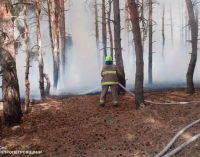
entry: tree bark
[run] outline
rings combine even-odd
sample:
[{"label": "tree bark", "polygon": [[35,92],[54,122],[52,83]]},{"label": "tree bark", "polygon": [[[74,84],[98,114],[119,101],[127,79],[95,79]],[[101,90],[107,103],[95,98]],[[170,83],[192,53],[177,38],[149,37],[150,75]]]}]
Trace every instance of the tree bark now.
[{"label": "tree bark", "polygon": [[[145,23],[143,19],[142,22],[142,26],[143,36],[142,41],[143,53],[144,51],[144,45],[146,37],[145,27]],[[144,0],[142,0],[142,4],[141,13],[141,17],[144,18]]]},{"label": "tree bark", "polygon": [[95,0],[95,28],[96,42],[97,54],[97,58],[100,71],[101,69],[100,57],[100,53],[99,38],[99,32],[98,17],[98,13],[97,0]]},{"label": "tree bark", "polygon": [[28,113],[29,106],[30,100],[29,98],[30,94],[30,89],[29,74],[29,70],[30,64],[29,66],[30,58],[28,43],[28,32],[27,17],[27,9],[26,0],[23,0],[24,4],[24,11],[23,9],[24,15],[24,26],[25,32],[24,39],[25,43],[26,55],[26,64],[25,79],[25,86],[26,90],[25,99],[25,104],[24,113]]},{"label": "tree bark", "polygon": [[[181,11],[182,17],[182,28],[181,26],[182,32],[182,50],[184,47],[184,31],[183,29],[184,25],[183,27],[184,23],[184,17],[183,19],[184,15],[183,17],[184,13],[182,12]],[[185,1],[182,1],[182,9],[184,7],[184,3],[183,2]]]},{"label": "tree bark", "polygon": [[187,73],[187,93],[192,94],[195,92],[194,84],[193,81],[193,77],[196,64],[197,58],[197,46],[198,30],[197,23],[195,19],[194,11],[192,2],[190,1],[192,0],[185,0],[187,6],[189,19],[189,24],[191,28],[192,45],[192,49],[191,58]]},{"label": "tree bark", "polygon": [[108,18],[108,26],[109,30],[110,42],[110,55],[113,59],[113,39],[111,27],[111,20],[110,22],[111,16],[111,9],[112,5],[111,7],[112,3],[112,0],[109,0],[109,5]]},{"label": "tree bark", "polygon": [[[60,26],[60,18],[59,13],[60,15],[59,10],[60,12],[60,7],[59,0],[54,0],[55,11],[54,9],[55,12],[54,15],[55,13],[55,18],[56,24],[55,22],[56,28],[57,43],[58,51],[57,50],[58,56],[58,80],[60,79],[60,52],[59,49],[60,51],[59,46],[60,39],[59,41],[59,36],[60,28],[59,30]],[[57,87],[58,82],[57,80],[57,83],[55,87],[54,85],[55,90]],[[55,42],[54,44],[56,44]]]},{"label": "tree bark", "polygon": [[173,49],[173,24],[172,13],[172,9],[171,0],[170,1],[170,20],[171,34],[171,45]]},{"label": "tree bark", "polygon": [[51,16],[51,20],[53,28],[54,42],[54,48],[52,56],[53,54],[53,70],[54,68],[53,72],[54,84],[53,86],[56,90],[58,82],[59,68],[59,50],[58,43],[59,45],[58,38],[59,31],[58,26],[58,22],[55,17],[55,15],[52,8],[52,4],[51,0],[46,1],[48,2],[50,12]]},{"label": "tree bark", "polygon": [[188,18],[187,11],[186,9],[185,16],[185,47],[187,50],[188,47],[188,45],[187,38],[188,40],[187,36],[188,32],[187,34],[188,30]]},{"label": "tree bark", "polygon": [[135,0],[128,0],[130,16],[131,16],[132,30],[134,38],[135,47],[136,55],[136,71],[135,88],[135,99],[136,109],[139,109],[140,105],[144,104],[143,86],[144,74],[144,69],[143,54],[143,50],[142,46],[141,35],[139,21],[139,15],[137,10],[137,6],[135,2]]},{"label": "tree bark", "polygon": [[52,19],[51,15],[52,17],[50,9],[50,5],[49,1],[47,1],[48,13],[48,17],[49,31],[50,39],[52,51],[53,54],[54,46],[53,37],[52,30],[51,17]]},{"label": "tree bark", "polygon": [[[197,30],[197,37],[198,39],[198,31],[199,33],[198,26],[199,26],[198,21],[199,23],[198,16],[199,18],[198,13],[199,15],[198,11],[198,8],[196,8],[195,12],[196,16],[196,20]],[[198,44],[198,40],[197,39],[197,44]]]},{"label": "tree bark", "polygon": [[182,42],[182,30],[181,17],[181,4],[179,0],[179,15],[180,29],[180,50],[182,46],[181,40]]},{"label": "tree bark", "polygon": [[47,96],[49,96],[51,84],[50,79],[48,75],[44,73],[44,78],[45,78],[47,82],[46,91],[45,92]]},{"label": "tree bark", "polygon": [[187,46],[188,50],[190,50],[190,43],[191,39],[190,36],[191,32],[191,28],[192,27],[188,26],[188,31],[187,38],[188,42],[187,40],[188,48]]},{"label": "tree bark", "polygon": [[152,38],[153,38],[152,35],[153,37],[152,26],[153,28],[152,23],[152,0],[149,0],[149,61],[148,74],[149,84],[152,84],[153,83],[153,79],[152,76],[153,78],[152,69],[152,61],[153,63],[152,58],[152,53],[153,55],[152,50],[152,43],[153,45]]},{"label": "tree bark", "polygon": [[0,52],[1,56],[1,67],[3,72],[2,73],[2,85],[3,105],[3,120],[5,125],[12,126],[19,125],[21,122],[22,114],[20,100],[19,87],[17,74],[16,65],[16,60],[14,44],[14,26],[12,17],[12,13],[11,9],[12,9],[10,1],[8,2],[4,0],[0,1],[0,13],[1,27],[3,34],[3,38],[1,38]]},{"label": "tree bark", "polygon": [[126,48],[128,48],[126,50],[127,54],[126,58],[127,62],[127,65],[129,65],[129,52],[130,54],[129,49],[129,17],[128,4],[128,0],[126,0],[125,7],[125,43],[127,44]]},{"label": "tree bark", "polygon": [[[121,43],[121,34],[120,17],[119,0],[115,0],[114,2],[113,0],[113,4],[114,20],[114,37],[115,49],[115,53],[116,63],[119,74],[119,81],[125,88],[126,84],[125,75],[123,61],[122,54],[121,50],[122,52]],[[124,91],[120,86],[119,91]]]},{"label": "tree bark", "polygon": [[105,5],[105,0],[102,0],[102,36],[103,40],[102,38],[103,42],[103,52],[104,50],[103,59],[103,65],[105,65],[105,58],[107,55],[107,33],[106,24],[106,20]]},{"label": "tree bark", "polygon": [[41,8],[41,1],[39,0],[38,2],[35,0],[33,0],[34,8],[36,16],[36,20],[37,32],[37,38],[38,50],[38,54],[39,70],[39,75],[40,81],[39,79],[40,88],[40,92],[42,100],[45,101],[46,97],[45,99],[44,83],[43,73],[44,69],[43,57],[42,52],[42,42],[41,38],[40,25],[39,15],[40,11],[39,8]]},{"label": "tree bark", "polygon": [[0,116],[0,141],[2,138],[2,121]]},{"label": "tree bark", "polygon": [[163,40],[162,47],[162,56],[164,62],[164,58],[165,46],[165,5],[163,0],[163,8],[162,21],[162,36]]},{"label": "tree bark", "polygon": [[65,61],[66,63],[65,56],[66,56],[65,54],[65,50],[66,44],[65,46],[66,40],[66,35],[65,26],[66,28],[65,19],[65,5],[64,0],[60,0],[60,28],[61,44],[61,53],[62,65],[62,69],[63,77],[65,77]]}]

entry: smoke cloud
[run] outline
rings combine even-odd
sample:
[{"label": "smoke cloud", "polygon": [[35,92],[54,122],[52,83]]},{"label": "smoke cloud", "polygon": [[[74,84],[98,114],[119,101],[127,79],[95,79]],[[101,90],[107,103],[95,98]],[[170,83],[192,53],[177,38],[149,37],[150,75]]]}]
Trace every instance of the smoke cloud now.
[{"label": "smoke cloud", "polygon": [[[66,8],[70,10],[66,12],[66,27],[67,33],[71,34],[73,42],[73,46],[71,50],[66,52],[67,53],[66,60],[66,76],[63,78],[61,73],[57,91],[54,91],[52,87],[49,93],[55,95],[78,94],[85,94],[101,90],[101,82],[100,69],[98,65],[98,61],[96,49],[95,30],[95,21],[94,16],[86,6],[84,0],[73,0],[72,6],[70,1],[66,3]],[[180,42],[182,39],[180,35],[180,29],[181,31],[180,23],[183,15],[184,21],[187,12],[185,3],[180,0],[172,1],[172,2],[174,37],[174,47],[171,46],[170,23],[169,0],[165,0],[165,37],[166,41],[165,48],[164,61],[162,58],[162,36],[161,32],[162,26],[162,3],[158,4],[154,4],[153,19],[156,23],[153,27],[154,32],[153,37],[153,41],[155,41],[153,45],[153,68],[153,80],[155,84],[170,84],[170,82],[186,84],[186,74],[190,59],[191,45],[186,49]],[[123,52],[123,58],[128,88],[133,88],[135,81],[135,54],[134,45],[131,43],[133,39],[132,32],[129,32],[129,43],[125,42],[125,30],[123,29],[121,33]],[[53,86],[53,64],[52,51],[50,45],[50,41],[47,18],[41,19],[42,42],[43,46],[42,50],[44,54],[44,70],[49,76]],[[30,77],[30,94],[32,98],[40,99],[39,84],[39,76],[38,61],[32,61],[31,64],[29,79]],[[23,99],[25,96],[25,64],[26,54],[20,50],[16,56],[18,77],[20,88],[20,95]],[[144,48],[144,84],[148,84],[148,36]],[[30,43],[29,44],[30,48],[36,44],[36,30],[33,24],[29,30]],[[199,72],[200,68],[199,56],[198,58],[194,78],[194,82],[199,82],[200,78]],[[121,27],[125,28],[125,16],[124,11],[121,11]],[[34,23],[34,13],[29,16],[29,24]],[[120,9],[125,9],[125,1],[120,1]],[[99,23],[100,41],[101,42],[101,23]],[[103,51],[101,51],[101,65],[103,62]],[[99,10],[99,21],[101,21],[101,10]],[[145,17],[148,18],[148,8],[145,13]],[[18,31],[15,29],[15,37],[18,37]],[[102,47],[102,42],[100,44],[100,50]],[[21,49],[25,49],[23,45]],[[108,50],[108,54],[110,54],[109,49]],[[107,35],[109,37],[108,32]]]}]

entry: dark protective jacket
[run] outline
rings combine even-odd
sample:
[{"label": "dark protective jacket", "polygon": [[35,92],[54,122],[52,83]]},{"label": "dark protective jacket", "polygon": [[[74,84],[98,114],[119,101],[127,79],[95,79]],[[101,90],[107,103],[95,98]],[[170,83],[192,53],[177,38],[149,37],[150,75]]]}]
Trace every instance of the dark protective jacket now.
[{"label": "dark protective jacket", "polygon": [[102,70],[101,74],[102,78],[101,85],[113,85],[118,84],[118,76],[119,76],[118,74],[116,65],[112,64],[110,65],[105,65]]}]

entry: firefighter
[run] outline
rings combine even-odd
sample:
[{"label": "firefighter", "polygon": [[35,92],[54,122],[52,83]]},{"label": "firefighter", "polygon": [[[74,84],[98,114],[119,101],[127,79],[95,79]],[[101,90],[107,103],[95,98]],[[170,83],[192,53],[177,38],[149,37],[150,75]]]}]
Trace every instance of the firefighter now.
[{"label": "firefighter", "polygon": [[101,82],[102,88],[102,90],[100,98],[100,102],[99,106],[104,107],[106,102],[106,97],[109,86],[111,89],[112,97],[113,101],[113,105],[114,107],[118,107],[118,74],[116,65],[114,65],[112,61],[112,57],[111,56],[107,56],[105,62],[106,65],[103,68],[101,74],[102,78]]}]

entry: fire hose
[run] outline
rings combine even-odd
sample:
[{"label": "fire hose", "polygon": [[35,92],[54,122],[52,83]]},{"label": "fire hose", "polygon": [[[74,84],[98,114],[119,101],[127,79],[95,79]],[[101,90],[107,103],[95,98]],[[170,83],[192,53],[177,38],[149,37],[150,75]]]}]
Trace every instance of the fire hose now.
[{"label": "fire hose", "polygon": [[[169,149],[181,134],[185,132],[186,130],[199,123],[200,121],[200,119],[199,119],[194,122],[190,124],[177,133],[174,137],[167,145],[162,151],[155,156],[153,157],[170,157],[177,153],[181,150],[186,146],[197,139],[198,138],[200,138],[200,133],[194,136],[180,146],[175,149],[167,154],[165,155],[164,155]],[[159,105],[172,105],[183,104],[187,104],[198,103],[199,101],[188,102],[184,102],[170,103],[159,103],[155,102],[145,101],[147,103]],[[120,86],[128,93],[132,96],[135,97],[135,95],[128,90],[122,85],[119,83]]]},{"label": "fire hose", "polygon": [[[147,101],[145,100],[146,103],[158,105],[175,105],[182,104],[186,104],[199,103],[200,101],[184,102],[180,102],[172,103],[160,103]],[[120,86],[128,93],[134,97],[136,96],[128,90],[122,85],[119,83]]]}]

